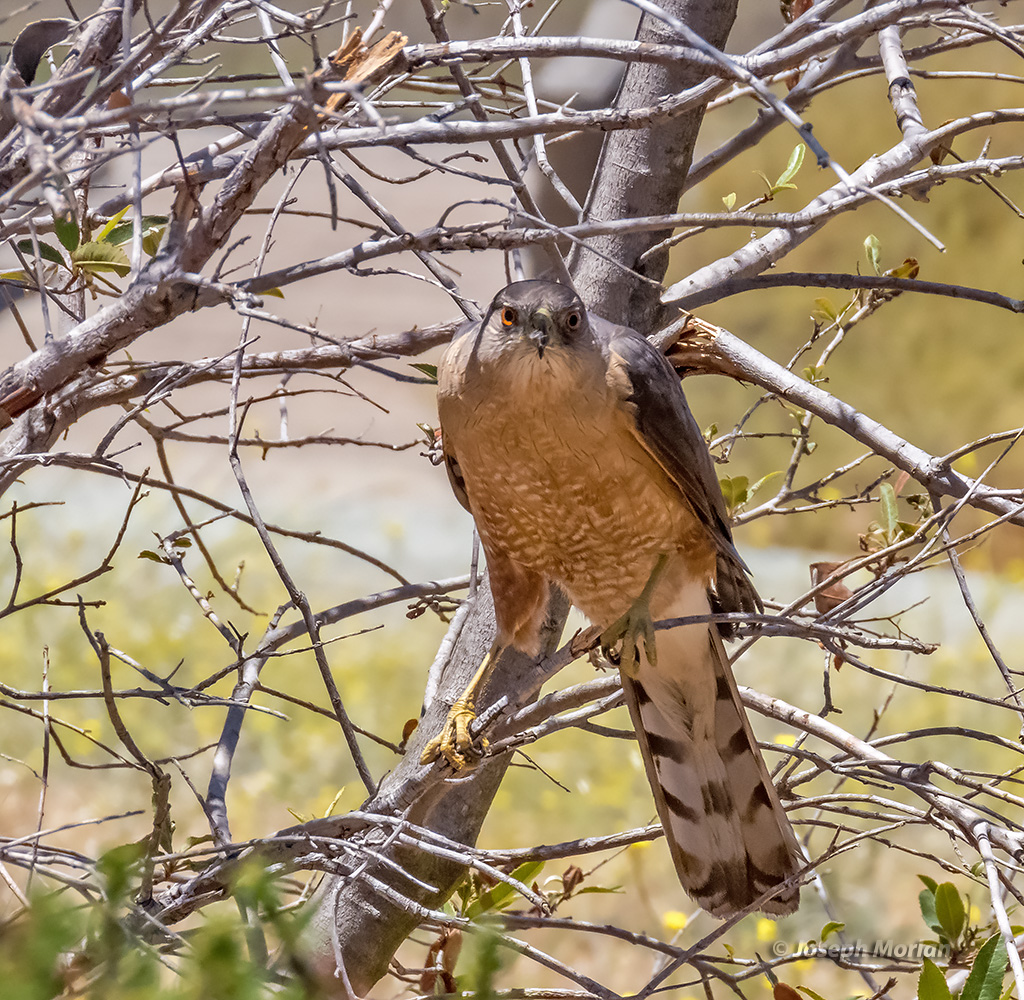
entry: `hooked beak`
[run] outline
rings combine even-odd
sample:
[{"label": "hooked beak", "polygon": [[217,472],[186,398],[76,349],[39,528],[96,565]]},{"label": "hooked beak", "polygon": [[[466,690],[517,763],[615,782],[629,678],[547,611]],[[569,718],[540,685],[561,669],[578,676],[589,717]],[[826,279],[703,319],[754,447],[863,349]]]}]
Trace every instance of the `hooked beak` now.
[{"label": "hooked beak", "polygon": [[549,343],[554,326],[554,317],[548,308],[543,306],[536,309],[530,317],[531,328],[527,335],[528,339],[532,341],[537,349],[539,357],[543,357],[544,352]]}]

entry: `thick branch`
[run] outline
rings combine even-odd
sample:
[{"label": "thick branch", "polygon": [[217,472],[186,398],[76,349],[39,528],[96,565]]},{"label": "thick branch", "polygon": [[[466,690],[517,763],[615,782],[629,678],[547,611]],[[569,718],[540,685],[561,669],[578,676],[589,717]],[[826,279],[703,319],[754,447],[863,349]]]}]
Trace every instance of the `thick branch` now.
[{"label": "thick branch", "polygon": [[843,401],[801,378],[725,330],[700,321],[691,321],[697,323],[698,333],[669,348],[669,358],[680,369],[710,370],[756,384],[808,410],[870,448],[921,483],[929,492],[958,499],[967,497],[970,505],[1005,518],[1013,523],[1024,525],[1024,508],[993,490],[954,471],[948,461],[931,455]]}]

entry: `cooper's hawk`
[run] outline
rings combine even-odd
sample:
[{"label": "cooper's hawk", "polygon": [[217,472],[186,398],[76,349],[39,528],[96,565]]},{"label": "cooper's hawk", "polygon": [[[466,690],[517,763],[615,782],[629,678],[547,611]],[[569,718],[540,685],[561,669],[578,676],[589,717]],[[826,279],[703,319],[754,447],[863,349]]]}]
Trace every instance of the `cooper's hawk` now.
[{"label": "cooper's hawk", "polygon": [[624,636],[621,677],[649,780],[681,884],[701,906],[720,917],[745,908],[771,889],[779,890],[760,907],[775,915],[792,912],[799,902],[797,882],[778,888],[801,867],[801,854],[745,716],[718,628],[699,623],[659,631],[654,646],[649,620],[760,609],[760,603],[734,546],[712,461],[673,370],[641,334],[589,314],[570,288],[545,281],[523,281],[499,291],[484,319],[468,328],[449,347],[439,367],[438,402],[446,467],[457,498],[473,514],[487,559],[497,624],[496,640],[477,677],[454,708],[444,731],[424,752],[424,762],[443,756],[458,769],[470,751],[474,690],[506,645],[536,656],[551,583],[560,587],[603,633],[606,645]]}]

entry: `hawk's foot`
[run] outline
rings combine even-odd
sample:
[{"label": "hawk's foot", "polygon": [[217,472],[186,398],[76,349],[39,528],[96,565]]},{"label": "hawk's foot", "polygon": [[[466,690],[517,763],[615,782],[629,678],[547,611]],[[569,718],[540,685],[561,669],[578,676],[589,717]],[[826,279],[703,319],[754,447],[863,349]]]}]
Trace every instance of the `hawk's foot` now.
[{"label": "hawk's foot", "polygon": [[[631,677],[636,677],[639,666],[638,644],[641,639],[648,662],[653,666],[657,666],[657,653],[655,631],[650,608],[652,594],[668,561],[668,557],[662,554],[658,559],[643,590],[624,615],[603,632],[600,639],[601,650],[612,663],[617,662],[621,670]],[[615,647],[621,640],[621,645],[616,654]]]},{"label": "hawk's foot", "polygon": [[421,756],[420,764],[430,764],[442,757],[456,773],[478,763],[488,742],[482,736],[476,744],[468,726],[476,719],[473,703],[470,699],[460,698],[453,705],[439,735],[428,743]]},{"label": "hawk's foot", "polygon": [[[657,657],[655,631],[647,599],[640,597],[625,614],[602,633],[600,640],[602,652],[609,661],[618,665],[620,669],[633,679],[637,676],[639,665],[638,645],[641,640],[648,660],[653,667],[657,665]],[[621,641],[621,647],[616,648]]]}]

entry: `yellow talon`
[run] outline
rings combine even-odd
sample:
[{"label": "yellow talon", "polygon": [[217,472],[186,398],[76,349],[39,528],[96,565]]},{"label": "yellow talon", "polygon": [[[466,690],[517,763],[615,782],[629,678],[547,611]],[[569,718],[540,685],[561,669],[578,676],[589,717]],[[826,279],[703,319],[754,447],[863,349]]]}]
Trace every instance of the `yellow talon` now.
[{"label": "yellow talon", "polygon": [[428,743],[421,756],[421,764],[430,764],[442,757],[455,771],[460,771],[477,762],[468,758],[480,758],[488,742],[481,737],[479,748],[475,745],[469,727],[476,717],[472,700],[461,698],[454,703],[440,734]]},{"label": "yellow talon", "polygon": [[504,647],[496,640],[461,696],[455,701],[439,734],[426,745],[420,757],[421,764],[428,765],[442,757],[457,772],[477,763],[487,748],[487,740],[481,736],[475,742],[469,727],[476,717],[475,707],[475,696],[499,658]]}]

